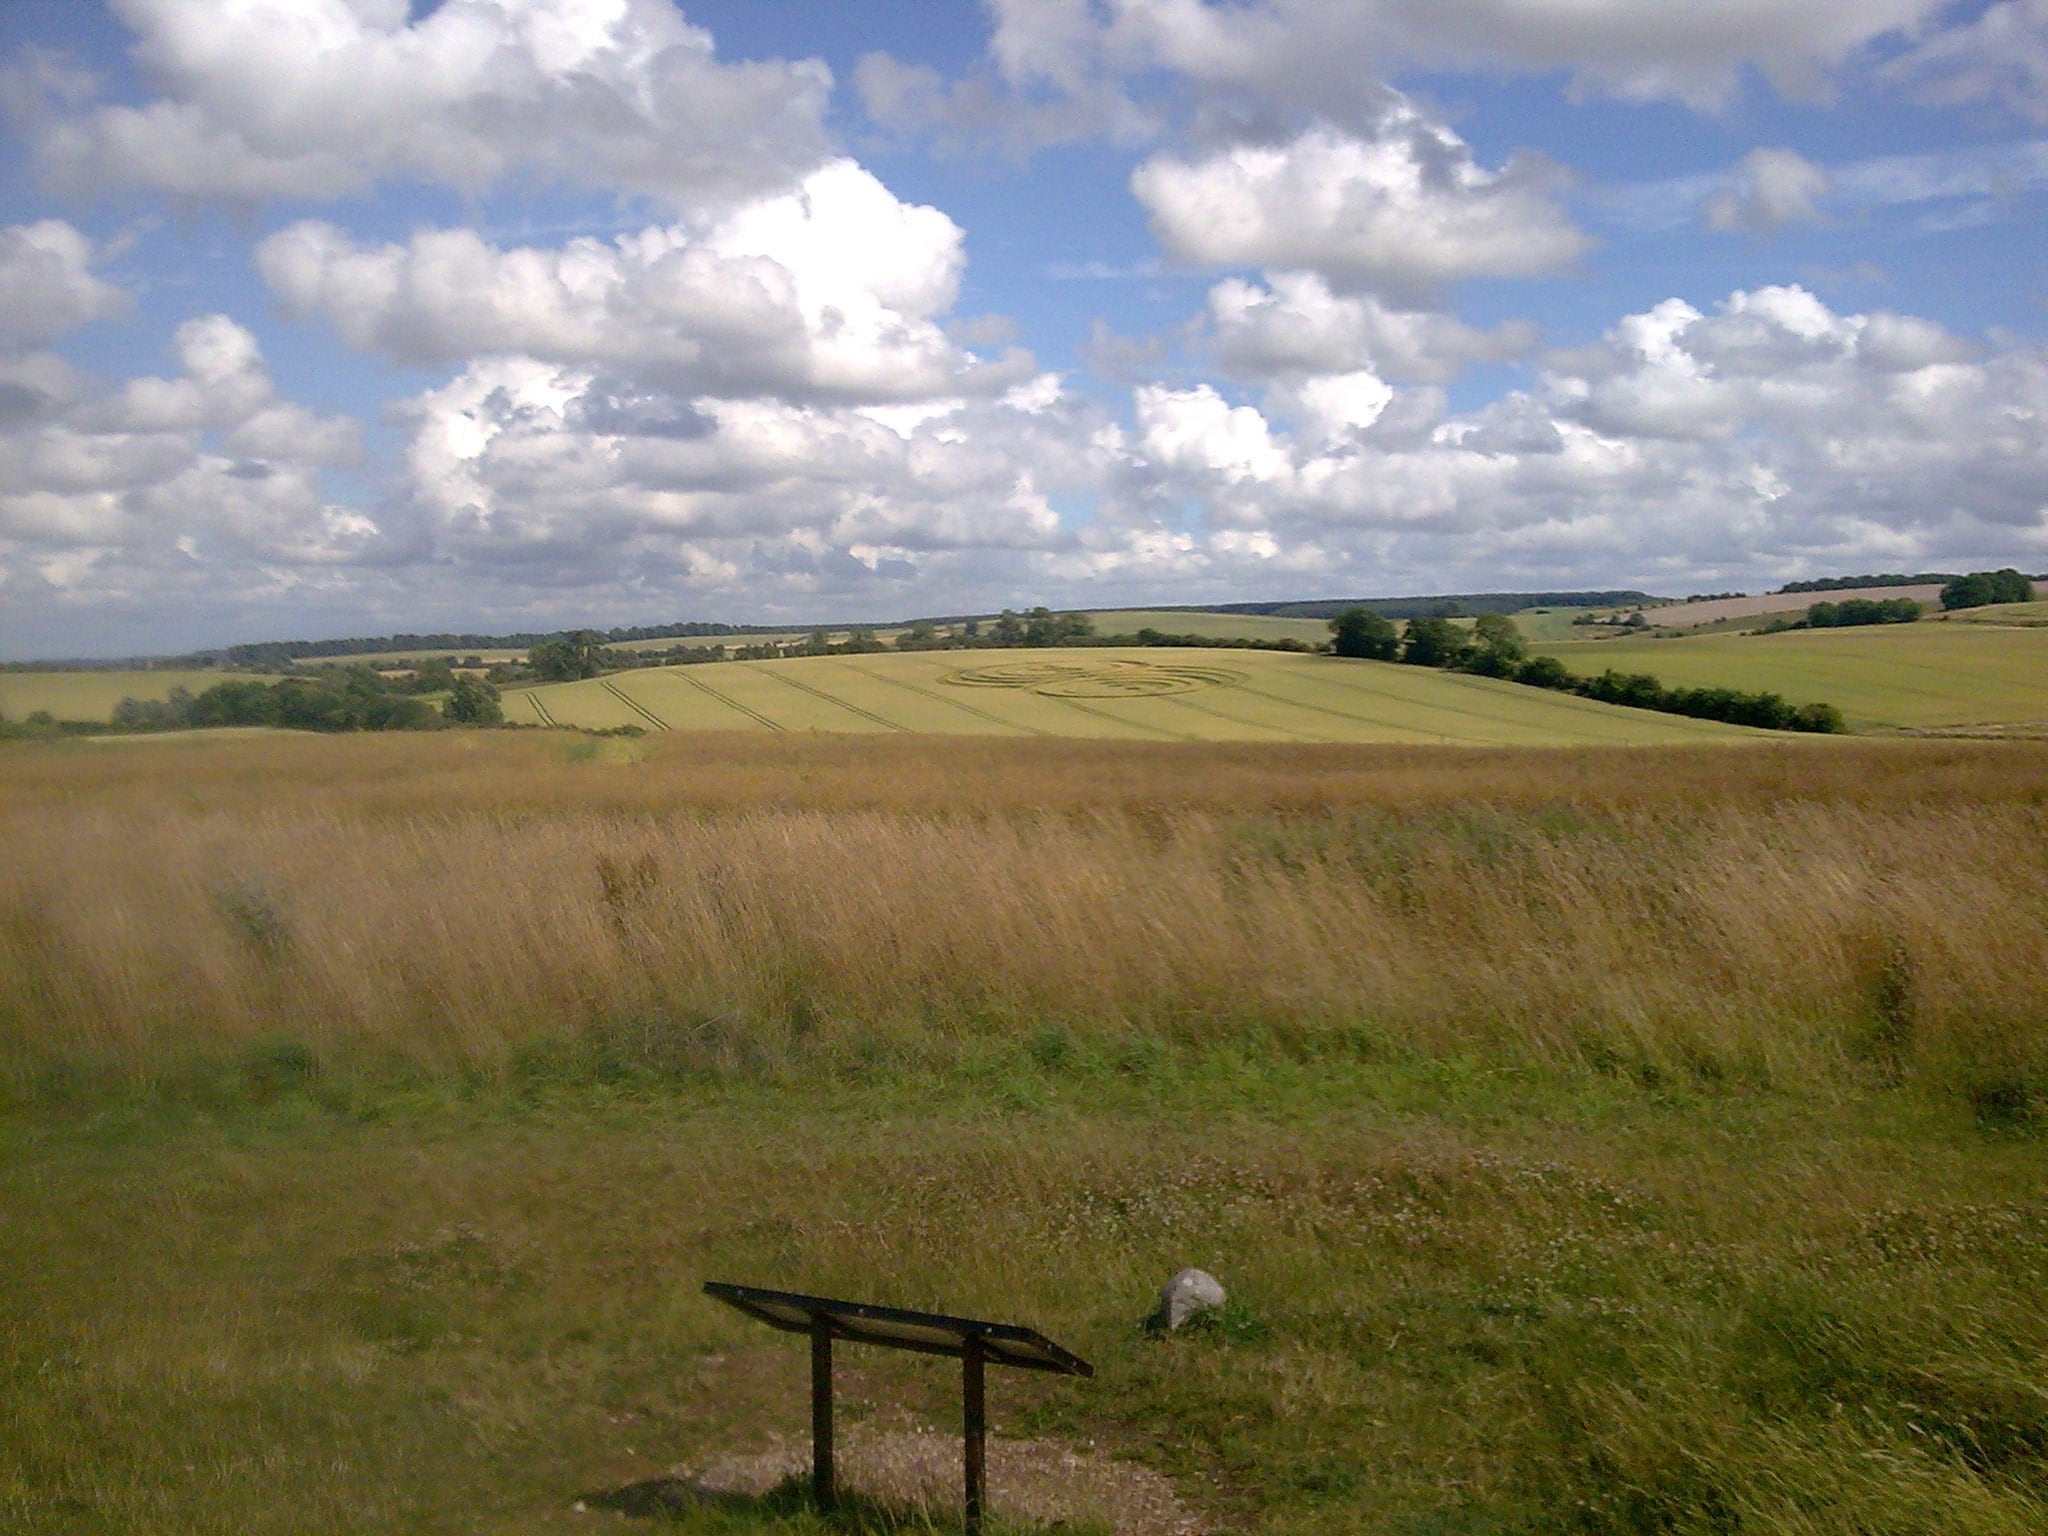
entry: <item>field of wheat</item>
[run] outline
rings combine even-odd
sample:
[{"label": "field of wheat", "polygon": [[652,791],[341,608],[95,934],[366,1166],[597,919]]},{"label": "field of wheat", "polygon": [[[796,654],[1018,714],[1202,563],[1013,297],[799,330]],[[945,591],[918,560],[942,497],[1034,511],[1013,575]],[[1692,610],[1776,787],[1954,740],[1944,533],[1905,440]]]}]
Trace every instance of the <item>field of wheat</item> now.
[{"label": "field of wheat", "polygon": [[1626,709],[1488,678],[1382,663],[1275,651],[1085,648],[803,658],[652,669],[510,692],[505,699],[506,718],[515,723],[652,730],[1087,738],[1155,742],[1320,742],[1487,746],[1651,745],[1756,740],[1757,733],[1716,723]]}]

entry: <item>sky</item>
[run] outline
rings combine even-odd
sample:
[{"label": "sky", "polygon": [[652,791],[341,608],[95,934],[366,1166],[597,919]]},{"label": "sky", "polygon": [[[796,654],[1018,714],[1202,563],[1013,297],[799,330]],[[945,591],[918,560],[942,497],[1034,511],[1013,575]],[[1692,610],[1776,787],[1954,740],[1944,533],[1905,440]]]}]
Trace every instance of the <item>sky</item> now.
[{"label": "sky", "polygon": [[263,639],[662,623],[868,621],[971,612],[1491,590],[1761,591],[1804,576],[2048,564],[2048,0],[683,0],[0,0],[0,659],[158,654]]}]

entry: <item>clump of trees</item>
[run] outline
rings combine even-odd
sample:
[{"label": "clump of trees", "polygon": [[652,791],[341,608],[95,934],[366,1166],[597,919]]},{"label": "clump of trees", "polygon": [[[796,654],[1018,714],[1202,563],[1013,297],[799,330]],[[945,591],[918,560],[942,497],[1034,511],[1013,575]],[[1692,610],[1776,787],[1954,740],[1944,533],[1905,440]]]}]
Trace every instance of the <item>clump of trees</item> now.
[{"label": "clump of trees", "polygon": [[1920,604],[1909,598],[1889,599],[1847,599],[1838,603],[1826,601],[1816,602],[1808,608],[1805,625],[1812,628],[1853,627],[1916,622],[1921,616]]},{"label": "clump of trees", "polygon": [[1581,696],[1601,702],[1775,730],[1837,734],[1846,728],[1840,710],[1828,703],[1793,705],[1778,694],[1722,688],[1670,688],[1650,674],[1607,671],[1595,677],[1577,677],[1554,657],[1528,655],[1525,641],[1511,618],[1498,614],[1481,615],[1468,630],[1442,617],[1415,618],[1397,638],[1390,623],[1358,607],[1331,621],[1334,654],[1457,670]]},{"label": "clump of trees", "polygon": [[1400,634],[1394,623],[1382,615],[1361,606],[1351,608],[1328,622],[1332,633],[1332,651],[1340,657],[1389,661],[1397,659],[1401,646]]},{"label": "clump of trees", "polygon": [[2005,603],[2032,602],[2035,594],[2032,580],[2015,569],[2006,568],[1996,571],[1973,572],[1950,581],[1942,590],[1940,596],[1943,609],[1952,611]]},{"label": "clump of trees", "polygon": [[597,676],[612,665],[614,659],[595,632],[578,630],[538,642],[529,648],[527,664],[532,673],[543,681],[556,682],[580,680]]},{"label": "clump of trees", "polygon": [[111,716],[116,730],[146,731],[231,726],[263,726],[329,732],[433,729],[443,724],[443,716],[422,700],[394,690],[389,681],[368,668],[356,667],[341,673],[310,677],[288,677],[271,683],[252,678],[226,679],[195,695],[182,688],[173,689],[163,701],[123,699]]},{"label": "clump of trees", "polygon": [[470,676],[456,677],[442,708],[442,716],[451,723],[474,725],[493,725],[503,723],[502,699],[499,689],[485,678]]}]

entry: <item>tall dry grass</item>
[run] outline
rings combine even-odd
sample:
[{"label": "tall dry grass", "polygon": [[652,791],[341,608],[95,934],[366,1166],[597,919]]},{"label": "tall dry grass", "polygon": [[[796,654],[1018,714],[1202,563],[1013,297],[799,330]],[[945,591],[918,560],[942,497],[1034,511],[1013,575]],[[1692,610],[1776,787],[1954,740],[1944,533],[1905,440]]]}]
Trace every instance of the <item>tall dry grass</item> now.
[{"label": "tall dry grass", "polygon": [[276,741],[13,748],[0,763],[0,1058],[20,1085],[57,1063],[146,1080],[207,1056],[285,1041],[327,1063],[500,1073],[535,1049],[581,1040],[660,1071],[908,1055],[943,1058],[1051,1024],[1081,1036],[1215,1038],[1253,1029],[1298,1042],[1789,1079],[1839,1071],[1928,1074],[2025,1113],[2048,1074],[2048,752],[2025,746],[1466,753],[711,739],[647,745],[472,736],[451,742]]}]

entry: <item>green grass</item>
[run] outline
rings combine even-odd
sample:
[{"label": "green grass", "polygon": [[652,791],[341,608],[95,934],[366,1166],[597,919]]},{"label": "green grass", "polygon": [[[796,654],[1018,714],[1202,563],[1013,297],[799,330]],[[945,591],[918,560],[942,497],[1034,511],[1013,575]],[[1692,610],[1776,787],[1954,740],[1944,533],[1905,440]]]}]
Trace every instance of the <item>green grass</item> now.
[{"label": "green grass", "polygon": [[1915,624],[1760,635],[1713,635],[1672,639],[1612,639],[1538,643],[1536,650],[1559,658],[1576,673],[1648,671],[1669,685],[1730,687],[1778,692],[1794,702],[1825,701],[1841,707],[1853,728],[1935,729],[2048,723],[2048,630],[1927,618]]},{"label": "green grass", "polygon": [[[538,704],[555,723],[597,729],[616,727],[1086,737],[1166,741],[1285,741],[1494,745],[1651,744],[1754,738],[1756,732],[1614,707],[1498,681],[1389,664],[1270,652],[1088,648],[806,658],[647,670],[507,694],[507,719],[544,724]],[[972,683],[961,678],[993,669],[994,680]]]},{"label": "green grass", "polygon": [[114,708],[123,699],[162,700],[177,686],[196,694],[225,680],[247,678],[270,683],[274,677],[202,670],[122,670],[62,672],[0,672],[0,715],[16,722],[37,711],[46,711],[59,720],[110,722]]},{"label": "green grass", "polygon": [[[1878,1091],[1838,1098],[1346,1054],[1308,1059],[1256,1038],[1198,1053],[1158,1040],[1102,1049],[1050,1029],[935,1076],[882,1055],[842,1076],[787,1062],[687,1080],[537,1053],[509,1090],[374,1092],[249,1060],[198,1103],[105,1103],[0,1121],[0,1201],[10,1229],[0,1280],[0,1525],[14,1532],[579,1532],[586,1502],[805,1433],[805,1350],[699,1296],[702,1278],[725,1278],[1029,1322],[1097,1364],[1093,1382],[991,1373],[995,1433],[1098,1446],[1164,1473],[1216,1528],[1247,1533],[2035,1531],[2048,1519],[2039,1459],[2048,1448],[2048,1230],[2039,1207],[2042,1142],[1987,1133],[1956,1106]],[[903,1420],[957,1430],[957,1374],[947,1363],[841,1347],[842,1434]],[[1212,1269],[1234,1292],[1229,1326],[1157,1342],[1139,1329],[1160,1281],[1188,1262]],[[831,1531],[792,1493],[676,1519],[685,1532]],[[927,1526],[871,1509],[870,1529]]]},{"label": "green grass", "polygon": [[2048,626],[2048,600],[2037,600],[2030,603],[1996,604],[1978,608],[1961,610],[1948,615],[1949,621],[1994,626],[2010,625],[2024,627]]}]

